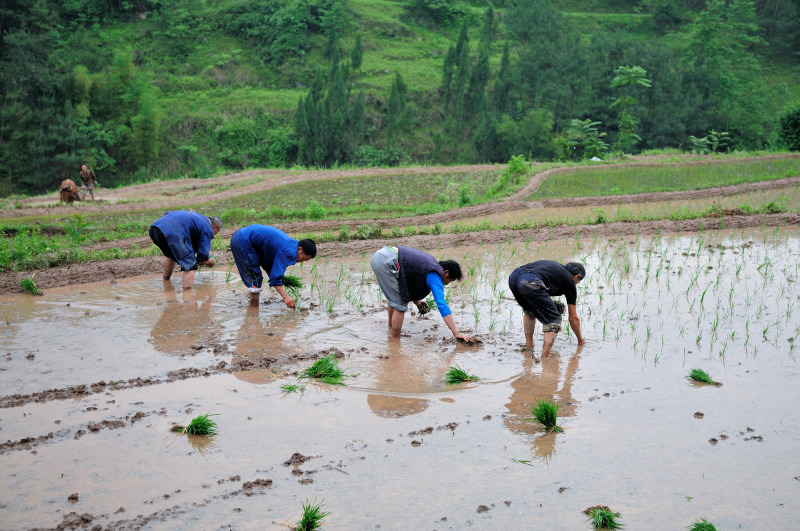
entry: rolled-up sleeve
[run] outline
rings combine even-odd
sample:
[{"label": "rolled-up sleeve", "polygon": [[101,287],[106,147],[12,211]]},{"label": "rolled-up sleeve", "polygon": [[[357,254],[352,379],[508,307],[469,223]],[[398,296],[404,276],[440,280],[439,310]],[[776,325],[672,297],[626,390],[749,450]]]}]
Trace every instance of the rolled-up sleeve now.
[{"label": "rolled-up sleeve", "polygon": [[426,275],[426,284],[430,289],[439,311],[443,318],[452,313],[446,302],[444,294],[444,285],[442,280],[439,275],[433,272],[431,272]]}]

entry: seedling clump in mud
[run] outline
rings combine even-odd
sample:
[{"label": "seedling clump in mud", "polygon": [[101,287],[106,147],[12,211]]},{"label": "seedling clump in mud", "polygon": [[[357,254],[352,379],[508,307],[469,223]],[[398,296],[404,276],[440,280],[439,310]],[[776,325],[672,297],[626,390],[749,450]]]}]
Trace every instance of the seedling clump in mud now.
[{"label": "seedling clump in mud", "polygon": [[311,531],[320,528],[322,519],[331,513],[322,510],[324,502],[315,503],[307,502],[303,504],[303,514],[301,519],[295,527],[295,531]]},{"label": "seedling clump in mud", "polygon": [[619,513],[614,513],[609,507],[598,505],[587,509],[583,512],[589,516],[588,522],[591,524],[592,528],[597,530],[604,529],[615,530],[624,528],[624,525],[617,521],[616,519],[620,516]]},{"label": "seedling clump in mud", "polygon": [[318,360],[310,367],[301,372],[299,378],[313,378],[325,383],[337,385],[344,385],[343,379],[347,377],[343,370],[339,367],[335,353],[331,353],[326,356]]},{"label": "seedling clump in mud", "polygon": [[177,431],[183,434],[198,435],[204,435],[209,436],[217,434],[217,423],[208,417],[217,415],[206,414],[193,418],[187,426],[175,426],[172,431]]},{"label": "seedling clump in mud", "polygon": [[559,407],[559,405],[551,399],[541,401],[536,398],[536,406],[532,407],[533,418],[525,420],[534,420],[542,425],[550,432],[560,432],[564,430],[557,425],[557,414]]},{"label": "seedling clump in mud", "polygon": [[694,368],[696,369],[691,369],[690,373],[688,377],[693,380],[704,383],[716,386],[721,386],[721,383],[714,381],[707,372],[703,371],[705,370]]},{"label": "seedling clump in mud", "polygon": [[445,376],[445,382],[448,384],[455,384],[464,382],[469,381],[478,381],[479,379],[476,375],[471,375],[457,365],[449,367],[449,368]]}]

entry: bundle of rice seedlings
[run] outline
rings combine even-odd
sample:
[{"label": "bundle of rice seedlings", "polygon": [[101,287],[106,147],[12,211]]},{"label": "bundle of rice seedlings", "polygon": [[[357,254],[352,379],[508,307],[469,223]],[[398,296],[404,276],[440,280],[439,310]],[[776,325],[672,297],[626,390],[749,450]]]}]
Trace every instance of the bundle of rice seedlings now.
[{"label": "bundle of rice seedlings", "polygon": [[536,406],[532,407],[533,418],[527,419],[525,420],[533,420],[541,424],[550,432],[560,432],[564,430],[557,425],[557,413],[560,406],[556,402],[551,399],[541,401],[536,398]]},{"label": "bundle of rice seedlings", "polygon": [[687,528],[691,531],[717,531],[715,526],[706,519],[702,518],[695,522]]},{"label": "bundle of rice seedlings", "polygon": [[302,517],[295,527],[295,531],[311,531],[320,528],[322,519],[331,513],[322,510],[324,502],[315,503],[313,504],[308,501],[302,505],[303,511]]},{"label": "bundle of rice seedlings", "polygon": [[554,298],[553,301],[558,312],[563,315],[564,314],[566,310],[566,306],[564,302],[559,299]]},{"label": "bundle of rice seedlings", "polygon": [[336,357],[334,353],[331,353],[326,356],[318,360],[310,367],[300,373],[299,378],[311,378],[316,379],[322,382],[337,385],[344,385],[343,379],[347,376],[339,366]]},{"label": "bundle of rice seedlings", "polygon": [[283,393],[286,394],[297,392],[304,392],[306,386],[299,384],[284,384],[280,386]]},{"label": "bundle of rice seedlings", "polygon": [[620,515],[611,511],[609,507],[605,506],[594,506],[583,512],[589,516],[588,521],[591,525],[593,529],[608,529],[610,530],[623,529],[624,525],[620,523],[616,520]]},{"label": "bundle of rice seedlings", "polygon": [[720,386],[721,384],[713,380],[708,373],[707,374],[704,370],[695,368],[690,371],[688,378],[699,382],[708,384],[716,386]]},{"label": "bundle of rice seedlings", "polygon": [[283,284],[285,289],[292,289],[299,290],[303,288],[303,284],[300,278],[296,276],[288,274],[285,274],[283,278]]},{"label": "bundle of rice seedlings", "polygon": [[471,375],[466,371],[461,368],[457,365],[449,367],[449,368],[445,376],[445,380],[444,381],[448,384],[455,384],[464,382],[469,381],[478,381],[479,379],[477,376]]},{"label": "bundle of rice seedlings", "polygon": [[198,435],[205,435],[209,436],[217,434],[217,423],[208,417],[213,416],[217,416],[216,414],[212,415],[212,414],[207,413],[196,417],[195,416],[187,426],[175,426],[172,431],[177,431],[183,434]]}]

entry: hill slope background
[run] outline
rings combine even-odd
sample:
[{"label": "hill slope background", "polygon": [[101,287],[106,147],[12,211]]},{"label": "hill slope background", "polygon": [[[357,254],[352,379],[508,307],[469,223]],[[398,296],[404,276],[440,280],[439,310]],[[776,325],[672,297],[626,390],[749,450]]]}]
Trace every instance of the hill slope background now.
[{"label": "hill slope background", "polygon": [[719,0],[554,2],[543,0],[499,1],[493,4],[447,0],[263,0],[9,1],[0,10],[3,101],[0,111],[0,180],[4,195],[52,190],[64,176],[74,178],[81,162],[94,167],[104,187],[178,176],[207,177],[226,171],[263,167],[472,163],[504,161],[519,153],[536,160],[578,159],[611,151],[634,153],[650,149],[720,150],[779,147],[778,121],[800,103],[800,1]]}]

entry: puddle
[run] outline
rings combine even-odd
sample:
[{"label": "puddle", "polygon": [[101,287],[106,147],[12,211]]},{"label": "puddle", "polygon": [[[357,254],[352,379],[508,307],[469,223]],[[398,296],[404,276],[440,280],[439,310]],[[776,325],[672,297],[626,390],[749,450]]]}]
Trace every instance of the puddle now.
[{"label": "puddle", "polygon": [[[304,501],[324,501],[332,529],[380,528],[442,529],[516,527],[521,519],[558,529],[586,529],[584,509],[599,504],[611,507],[629,529],[675,529],[705,517],[719,528],[791,529],[800,513],[794,464],[800,429],[795,342],[800,341],[800,293],[797,289],[800,238],[795,231],[771,229],[660,237],[497,245],[430,252],[461,261],[465,279],[447,290],[457,326],[482,338],[480,346],[457,345],[437,314],[407,317],[401,340],[388,339],[386,313],[367,259],[324,259],[293,268],[304,280],[300,311],[288,311],[277,296],[262,296],[262,306],[252,311],[236,276],[227,282],[225,273],[200,272],[190,297],[154,276],[50,290],[42,297],[2,297],[0,440],[0,517],[5,528],[53,527],[87,517],[86,525],[118,529],[232,526],[237,529],[285,528],[299,520]],[[587,345],[578,349],[574,337],[562,331],[550,357],[540,360],[541,328],[537,330],[536,360],[522,354],[521,314],[505,283],[513,267],[540,258],[584,261],[589,275],[579,286],[578,308]],[[319,385],[297,380],[297,374],[328,351],[339,352],[347,386]],[[559,433],[550,433],[528,420],[535,401],[552,397],[559,405]],[[210,437],[177,435],[169,429],[205,412],[215,414],[220,434]],[[442,382],[451,365],[460,366],[481,380],[452,386]],[[691,368],[702,368],[723,386],[697,385],[686,378]],[[303,393],[283,393],[280,385],[306,383]],[[79,392],[61,395],[54,392],[82,385]]]}]

